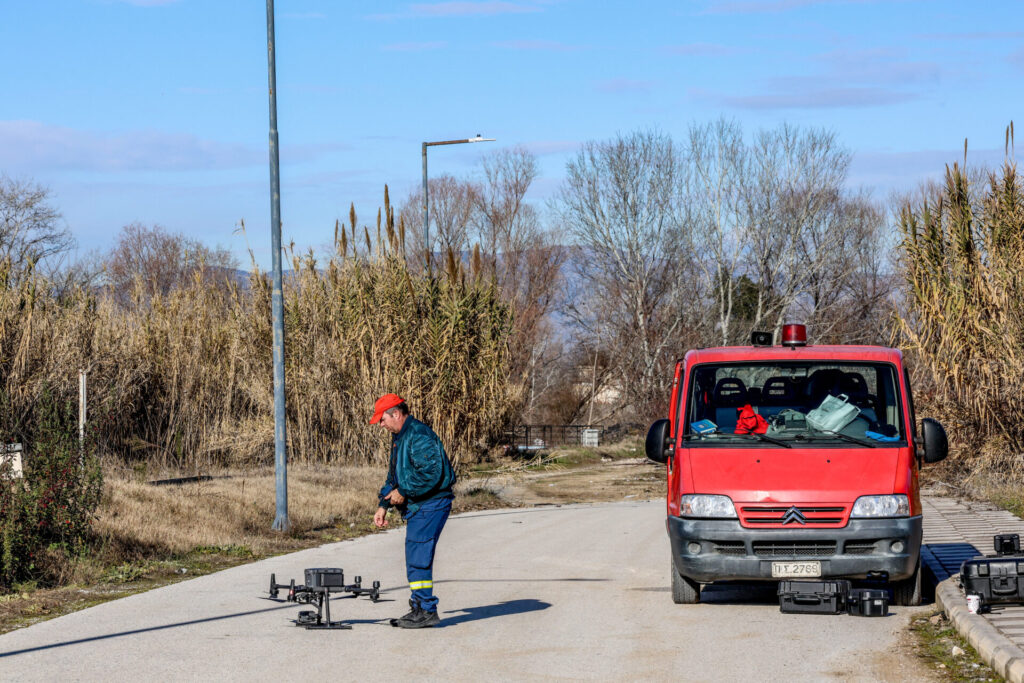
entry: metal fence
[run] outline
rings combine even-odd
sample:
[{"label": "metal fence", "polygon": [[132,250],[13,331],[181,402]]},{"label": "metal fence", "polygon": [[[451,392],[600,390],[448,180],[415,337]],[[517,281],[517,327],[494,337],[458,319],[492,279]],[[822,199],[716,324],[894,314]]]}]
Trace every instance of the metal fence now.
[{"label": "metal fence", "polygon": [[507,443],[518,450],[538,450],[563,445],[574,445],[597,446],[603,441],[605,428],[583,425],[517,425],[505,434]]}]

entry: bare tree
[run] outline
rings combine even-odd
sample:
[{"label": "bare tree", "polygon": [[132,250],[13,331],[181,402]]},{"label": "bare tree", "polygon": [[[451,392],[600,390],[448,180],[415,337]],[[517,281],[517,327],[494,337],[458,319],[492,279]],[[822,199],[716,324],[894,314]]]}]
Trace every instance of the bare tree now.
[{"label": "bare tree", "polygon": [[211,249],[199,241],[178,233],[172,233],[159,226],[147,227],[136,222],[123,228],[107,261],[107,276],[114,295],[123,303],[128,303],[135,292],[147,300],[156,295],[165,295],[174,288],[182,284],[198,270],[215,273],[221,270],[222,280],[230,279],[233,270],[237,267],[237,261],[227,250],[219,246]]},{"label": "bare tree", "polygon": [[729,344],[734,335],[732,331],[737,290],[734,281],[740,274],[744,248],[741,234],[745,227],[750,177],[748,151],[743,141],[741,127],[734,122],[721,119],[713,123],[700,126],[691,126],[688,137],[687,164],[691,170],[685,189],[692,225],[694,261],[702,273],[704,282],[714,298],[716,325],[721,343]]},{"label": "bare tree", "polygon": [[[444,253],[451,249],[457,257],[471,248],[469,235],[477,205],[478,188],[473,182],[460,180],[447,174],[428,180],[431,253]],[[422,254],[423,246],[422,191],[417,189],[408,196],[399,211],[399,220],[404,222],[407,237],[406,252],[410,254]]]},{"label": "bare tree", "polygon": [[886,235],[883,211],[864,193],[851,196],[838,196],[816,227],[808,232],[799,246],[800,260],[817,265],[805,274],[805,296],[800,297],[793,307],[797,317],[812,326],[818,340],[848,343],[889,343],[889,330],[895,302],[891,297],[899,286],[889,256],[895,250],[894,235]]},{"label": "bare tree", "polygon": [[47,276],[60,267],[61,258],[73,248],[74,240],[70,232],[62,223],[62,216],[50,202],[50,193],[46,188],[29,181],[11,179],[6,176],[0,176],[0,261],[9,262],[13,277],[17,278],[29,269],[42,267]]},{"label": "bare tree", "polygon": [[539,229],[536,211],[524,199],[538,172],[536,157],[524,148],[519,147],[499,151],[483,158],[482,165],[483,179],[477,195],[476,239],[484,253],[495,259],[498,252],[519,253],[533,245]]},{"label": "bare tree", "polygon": [[680,186],[686,172],[671,138],[656,132],[635,132],[602,142],[588,142],[567,165],[567,178],[554,206],[560,218],[578,245],[573,256],[579,286],[568,312],[592,344],[611,358],[626,400],[644,415],[654,404],[663,405],[671,352],[676,351],[684,325],[685,283],[688,239]]},{"label": "bare tree", "polygon": [[803,130],[785,124],[775,129],[758,132],[751,150],[753,181],[749,187],[746,224],[751,230],[741,238],[749,246],[744,265],[758,277],[760,297],[752,328],[769,327],[778,336],[787,315],[816,282],[819,287],[829,282],[844,282],[853,262],[843,247],[852,240],[850,214],[842,190],[851,156],[836,143],[834,134],[816,129]]},{"label": "bare tree", "polygon": [[788,315],[800,315],[817,323],[839,320],[828,311],[836,308],[858,266],[862,244],[877,232],[877,223],[864,201],[847,199],[843,186],[851,157],[830,132],[783,125],[775,129],[760,131],[748,145],[737,123],[721,120],[690,129],[688,156],[694,181],[689,187],[689,205],[693,208],[694,232],[701,237],[694,247],[717,312],[717,337],[722,345],[744,341],[753,329],[771,329],[777,338]]},{"label": "bare tree", "polygon": [[559,245],[556,233],[541,226],[536,210],[526,200],[526,196],[538,173],[536,158],[525,148],[513,148],[499,151],[483,158],[482,180],[477,187],[473,237],[479,245],[484,266],[491,274],[515,312],[512,343],[514,371],[524,378],[528,388],[523,412],[527,415],[533,414],[557,381],[556,369],[559,352],[550,322],[551,313],[559,303],[565,250]]}]

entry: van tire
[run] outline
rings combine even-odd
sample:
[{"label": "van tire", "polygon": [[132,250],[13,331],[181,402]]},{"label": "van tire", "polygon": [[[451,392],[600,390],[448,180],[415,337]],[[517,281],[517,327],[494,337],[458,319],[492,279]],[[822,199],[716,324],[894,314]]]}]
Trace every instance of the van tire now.
[{"label": "van tire", "polygon": [[914,572],[911,577],[903,580],[892,582],[891,587],[893,591],[893,601],[896,606],[917,606],[921,604],[922,600],[921,569],[921,561],[919,557]]},{"label": "van tire", "polygon": [[672,597],[674,604],[694,604],[699,603],[701,584],[680,574],[676,568],[673,560],[670,559],[670,566]]}]

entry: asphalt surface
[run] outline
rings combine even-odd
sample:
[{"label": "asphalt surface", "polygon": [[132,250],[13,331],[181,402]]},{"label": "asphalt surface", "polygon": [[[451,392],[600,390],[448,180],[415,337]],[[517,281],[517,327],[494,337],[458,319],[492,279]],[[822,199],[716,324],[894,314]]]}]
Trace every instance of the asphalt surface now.
[{"label": "asphalt surface", "polygon": [[[435,564],[435,591],[440,597],[441,624],[432,630],[406,631],[388,626],[388,619],[408,611],[403,554],[404,528],[257,562],[121,599],[0,636],[0,678],[4,680],[286,680],[482,680],[684,680],[689,681],[918,680],[928,676],[906,647],[905,626],[918,608],[892,608],[888,618],[780,614],[774,587],[717,587],[705,592],[706,603],[688,606],[673,605],[669,591],[669,546],[664,527],[664,505],[661,501],[552,507],[473,513],[450,518],[441,540]],[[366,584],[380,579],[384,594],[376,605],[364,597],[332,600],[332,617],[352,623],[352,630],[308,631],[290,623],[301,607],[265,598],[270,575],[301,580],[304,567],[342,566],[349,581],[358,573]]]}]

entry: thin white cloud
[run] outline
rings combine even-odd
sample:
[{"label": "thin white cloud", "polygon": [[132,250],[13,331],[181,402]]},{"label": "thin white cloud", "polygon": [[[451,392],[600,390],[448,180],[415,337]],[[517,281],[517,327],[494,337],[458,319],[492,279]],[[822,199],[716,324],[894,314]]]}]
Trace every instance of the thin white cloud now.
[{"label": "thin white cloud", "polygon": [[779,109],[808,109],[857,108],[896,104],[918,98],[916,94],[880,88],[867,88],[850,87],[816,90],[804,90],[795,92],[764,94],[741,96],[723,96],[718,98],[721,103],[744,109],[764,110]]},{"label": "thin white cloud", "polygon": [[820,55],[816,60],[827,66],[828,73],[823,76],[834,83],[838,80],[846,83],[875,84],[890,83],[899,84],[934,83],[940,80],[942,73],[942,68],[938,63],[925,61],[910,61],[903,59],[903,49],[878,48],[869,50],[836,50]]},{"label": "thin white cloud", "polygon": [[1021,48],[1007,56],[1007,61],[1019,70],[1024,72],[1024,48]]},{"label": "thin white cloud", "polygon": [[[947,164],[964,164],[963,144],[943,150],[918,150],[894,152],[889,151],[867,150],[854,153],[851,163],[849,182],[853,185],[869,186],[884,191],[909,191],[928,179],[941,180]],[[997,168],[1006,158],[1002,149],[974,149],[968,146],[967,159],[967,168]]]},{"label": "thin white cloud", "polygon": [[746,109],[805,109],[856,108],[891,105],[917,99],[940,84],[944,74],[943,67],[936,62],[905,60],[905,48],[882,48],[855,50],[835,50],[813,56],[807,62],[819,66],[818,73],[792,76],[776,76],[765,80],[762,92],[724,95],[698,91],[697,96],[731,106]]},{"label": "thin white cloud", "polygon": [[[36,121],[0,121],[0,168],[22,172],[57,171],[95,171],[102,172],[222,170],[267,164],[267,148],[256,145],[244,145],[203,139],[191,134],[151,130],[130,131],[116,134],[56,126]],[[288,162],[301,162],[346,149],[346,145],[334,143],[282,145],[281,157]]]}]

